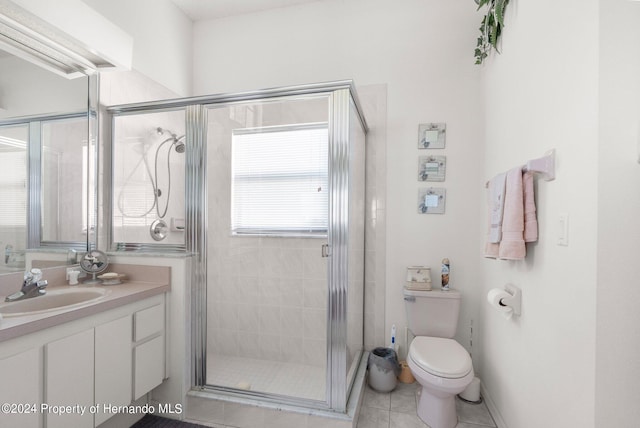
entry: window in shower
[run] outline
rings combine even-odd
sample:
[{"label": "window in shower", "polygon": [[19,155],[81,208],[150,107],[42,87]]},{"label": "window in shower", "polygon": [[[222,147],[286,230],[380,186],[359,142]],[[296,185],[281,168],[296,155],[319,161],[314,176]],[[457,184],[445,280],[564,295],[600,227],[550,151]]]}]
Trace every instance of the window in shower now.
[{"label": "window in shower", "polygon": [[284,236],[311,235],[326,235],[328,218],[328,131],[326,123],[307,124],[235,129],[232,136],[232,174],[231,229],[233,234],[277,235]]}]

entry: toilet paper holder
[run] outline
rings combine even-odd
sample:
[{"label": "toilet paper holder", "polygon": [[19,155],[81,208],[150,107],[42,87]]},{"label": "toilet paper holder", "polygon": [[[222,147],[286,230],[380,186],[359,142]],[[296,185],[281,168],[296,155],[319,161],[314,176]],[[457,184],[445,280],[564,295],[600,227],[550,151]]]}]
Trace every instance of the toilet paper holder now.
[{"label": "toilet paper holder", "polygon": [[500,300],[499,304],[502,306],[506,306],[511,307],[515,315],[521,315],[521,301],[522,291],[517,287],[511,284],[505,284],[505,291],[511,295],[511,297],[504,297]]}]

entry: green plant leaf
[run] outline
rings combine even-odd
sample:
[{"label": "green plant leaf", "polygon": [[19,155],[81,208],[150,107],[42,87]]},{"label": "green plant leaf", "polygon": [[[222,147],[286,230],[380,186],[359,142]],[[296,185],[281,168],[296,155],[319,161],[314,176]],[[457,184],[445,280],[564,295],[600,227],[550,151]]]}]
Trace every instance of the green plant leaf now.
[{"label": "green plant leaf", "polygon": [[496,21],[500,24],[498,25],[504,26],[504,13],[508,0],[495,0],[495,13]]},{"label": "green plant leaf", "polygon": [[474,0],[478,6],[478,10],[484,6],[488,6],[487,12],[483,16],[479,30],[481,35],[477,38],[477,47],[474,52],[474,56],[476,59],[476,64],[482,64],[484,60],[488,57],[488,53],[493,49],[499,53],[498,44],[504,24],[504,18],[505,10],[510,0]]},{"label": "green plant leaf", "polygon": [[475,1],[478,6],[478,10],[489,3],[489,2],[493,0],[475,0]]}]

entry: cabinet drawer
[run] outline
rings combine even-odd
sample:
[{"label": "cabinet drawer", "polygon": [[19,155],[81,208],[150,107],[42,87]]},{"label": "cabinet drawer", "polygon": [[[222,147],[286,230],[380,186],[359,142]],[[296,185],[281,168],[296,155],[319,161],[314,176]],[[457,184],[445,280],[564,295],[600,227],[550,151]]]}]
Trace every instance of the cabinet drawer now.
[{"label": "cabinet drawer", "polygon": [[134,316],[134,341],[137,342],[145,338],[161,332],[164,328],[164,305],[159,304],[149,308],[136,312]]},{"label": "cabinet drawer", "polygon": [[162,383],[164,376],[165,361],[164,360],[164,337],[160,336],[134,348],[134,365],[135,369],[134,380],[134,400],[136,400]]}]

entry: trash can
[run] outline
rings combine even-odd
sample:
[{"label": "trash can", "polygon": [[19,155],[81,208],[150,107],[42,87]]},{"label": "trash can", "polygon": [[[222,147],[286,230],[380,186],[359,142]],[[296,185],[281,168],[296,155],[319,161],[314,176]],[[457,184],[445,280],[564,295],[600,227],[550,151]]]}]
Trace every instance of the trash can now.
[{"label": "trash can", "polygon": [[390,348],[379,347],[374,349],[369,355],[368,364],[369,374],[368,378],[370,387],[375,390],[381,392],[390,392],[397,386],[397,377],[400,373],[401,369],[398,360],[396,352]]}]

